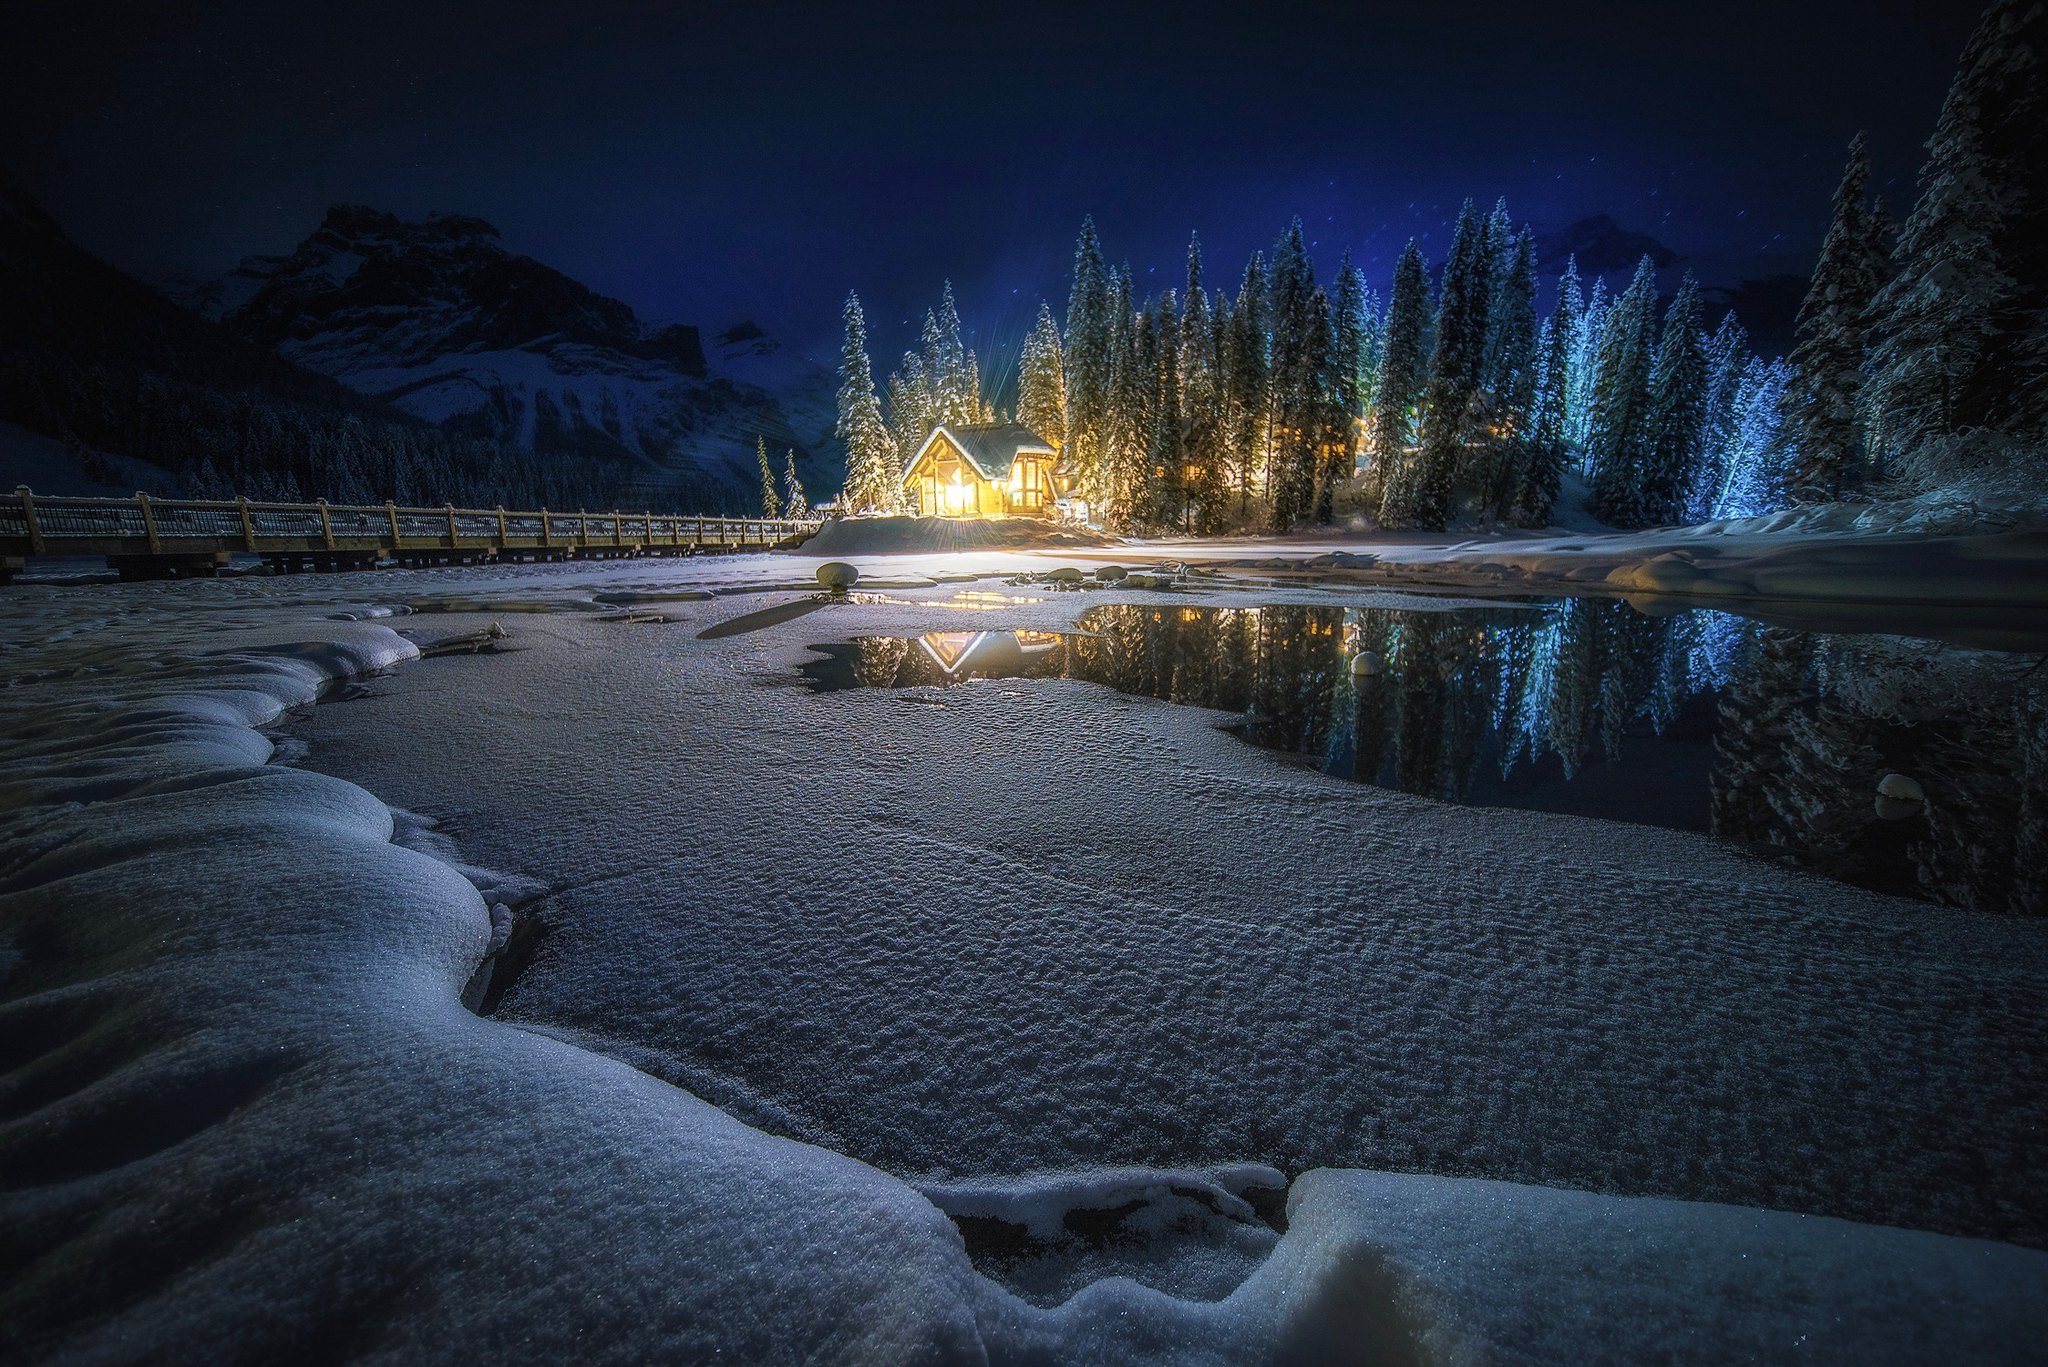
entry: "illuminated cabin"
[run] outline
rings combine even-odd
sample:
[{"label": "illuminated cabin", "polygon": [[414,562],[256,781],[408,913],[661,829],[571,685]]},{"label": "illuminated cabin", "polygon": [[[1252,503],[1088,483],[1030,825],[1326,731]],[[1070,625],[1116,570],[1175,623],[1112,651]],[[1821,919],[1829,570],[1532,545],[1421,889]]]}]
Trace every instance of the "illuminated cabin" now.
[{"label": "illuminated cabin", "polygon": [[975,517],[1052,517],[1058,493],[1055,476],[1056,449],[1021,424],[944,424],[934,428],[904,471],[904,489],[908,501],[918,516]]}]

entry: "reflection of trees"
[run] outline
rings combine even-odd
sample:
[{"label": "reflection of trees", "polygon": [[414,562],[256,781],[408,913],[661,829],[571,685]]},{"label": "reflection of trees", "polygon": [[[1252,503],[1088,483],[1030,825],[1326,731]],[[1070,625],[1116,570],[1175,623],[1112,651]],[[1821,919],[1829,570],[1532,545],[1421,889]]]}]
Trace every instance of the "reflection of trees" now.
[{"label": "reflection of trees", "polygon": [[[2048,786],[2048,720],[2041,683],[2009,657],[1879,636],[1821,637],[1749,624],[1751,647],[1721,696],[1711,797],[1711,828],[1717,836],[1773,847],[1830,875],[1891,892],[1986,910],[2048,913],[2043,883],[2048,821],[2041,794]],[[1876,783],[1892,770],[1915,777],[1928,794],[1924,809],[1887,822],[1875,810]]]},{"label": "reflection of trees", "polygon": [[909,640],[887,637],[865,637],[855,641],[854,675],[859,684],[866,687],[894,687],[910,646]]}]

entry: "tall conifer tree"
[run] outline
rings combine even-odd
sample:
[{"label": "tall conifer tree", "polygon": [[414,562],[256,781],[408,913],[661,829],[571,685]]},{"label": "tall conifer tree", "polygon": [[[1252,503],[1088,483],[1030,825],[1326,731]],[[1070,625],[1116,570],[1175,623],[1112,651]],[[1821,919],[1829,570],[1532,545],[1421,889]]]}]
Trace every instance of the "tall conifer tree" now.
[{"label": "tall conifer tree", "polygon": [[847,485],[841,501],[851,512],[893,512],[897,508],[900,476],[895,444],[883,421],[869,360],[865,318],[857,295],[850,293],[843,309],[844,337],[839,374],[836,433],[847,454]]},{"label": "tall conifer tree", "polygon": [[1032,331],[1026,338],[1020,362],[1017,404],[1017,421],[1063,451],[1068,443],[1067,388],[1060,338],[1048,306],[1042,303]]},{"label": "tall conifer tree", "polygon": [[1652,524],[1674,524],[1682,519],[1697,470],[1704,424],[1709,372],[1703,333],[1703,308],[1697,283],[1688,272],[1666,314],[1650,382],[1650,401],[1644,445],[1641,509],[1643,519]]},{"label": "tall conifer tree", "polygon": [[1240,517],[1248,514],[1251,493],[1265,464],[1269,405],[1269,338],[1267,330],[1267,274],[1263,255],[1255,252],[1248,263],[1230,312],[1226,354],[1227,418]]},{"label": "tall conifer tree", "polygon": [[780,517],[782,510],[781,500],[777,490],[774,476],[765,445],[765,438],[757,435],[757,457],[760,479],[761,515],[771,520]]},{"label": "tall conifer tree", "polygon": [[1379,381],[1367,427],[1368,507],[1373,507],[1372,494],[1378,493],[1379,518],[1384,525],[1395,525],[1410,496],[1406,486],[1412,478],[1419,409],[1426,377],[1429,305],[1426,269],[1418,246],[1411,238],[1399,257],[1389,298]]},{"label": "tall conifer tree", "polygon": [[1641,527],[1646,521],[1643,491],[1645,445],[1648,429],[1651,372],[1655,358],[1655,283],[1653,262],[1645,255],[1630,285],[1602,322],[1587,448],[1593,483],[1592,510],[1612,526]]},{"label": "tall conifer tree", "polygon": [[1872,253],[1870,208],[1867,201],[1870,170],[1865,135],[1859,132],[1850,146],[1847,165],[1834,197],[1830,223],[1808,291],[1797,312],[1797,344],[1789,358],[1795,374],[1793,422],[1797,433],[1797,452],[1787,492],[1794,502],[1817,502],[1839,497],[1844,479],[1860,461],[1860,397],[1864,376],[1864,328],[1882,264]]},{"label": "tall conifer tree", "polygon": [[1108,409],[1114,357],[1114,319],[1110,288],[1110,271],[1104,261],[1092,217],[1085,219],[1076,245],[1073,281],[1065,324],[1064,356],[1067,385],[1067,412],[1070,458],[1082,491],[1091,502],[1100,501],[1106,484],[1105,459],[1109,424]]}]

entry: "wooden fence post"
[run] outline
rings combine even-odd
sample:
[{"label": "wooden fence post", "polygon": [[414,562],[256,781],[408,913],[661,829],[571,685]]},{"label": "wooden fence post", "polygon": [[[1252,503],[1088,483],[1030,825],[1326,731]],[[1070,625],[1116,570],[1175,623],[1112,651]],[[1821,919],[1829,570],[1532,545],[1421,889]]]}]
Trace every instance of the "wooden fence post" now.
[{"label": "wooden fence post", "polygon": [[541,529],[541,544],[544,549],[551,548],[550,514],[544,506],[540,511]]},{"label": "wooden fence post", "polygon": [[160,552],[161,546],[151,502],[145,493],[138,491],[135,496],[144,524],[145,538],[148,550],[153,554]]},{"label": "wooden fence post", "polygon": [[256,554],[258,548],[253,520],[247,496],[238,496],[237,503],[239,518],[242,531],[245,551]]},{"label": "wooden fence post", "polygon": [[335,539],[332,527],[328,504],[325,499],[318,499],[316,503],[320,519],[324,548],[330,551],[335,550]]},{"label": "wooden fence post", "polygon": [[506,512],[502,504],[496,507],[497,521],[497,549],[501,552],[506,549],[508,536]]},{"label": "wooden fence post", "polygon": [[389,527],[394,552],[401,549],[401,535],[400,524],[395,507],[395,503],[391,500],[387,500],[386,507]]},{"label": "wooden fence post", "polygon": [[17,486],[16,495],[20,502],[23,510],[29,550],[31,554],[42,554],[44,545],[37,514],[34,505],[32,493],[26,484]]},{"label": "wooden fence post", "polygon": [[458,530],[456,513],[452,503],[445,505],[446,513],[448,544],[451,549],[456,548],[458,544]]}]

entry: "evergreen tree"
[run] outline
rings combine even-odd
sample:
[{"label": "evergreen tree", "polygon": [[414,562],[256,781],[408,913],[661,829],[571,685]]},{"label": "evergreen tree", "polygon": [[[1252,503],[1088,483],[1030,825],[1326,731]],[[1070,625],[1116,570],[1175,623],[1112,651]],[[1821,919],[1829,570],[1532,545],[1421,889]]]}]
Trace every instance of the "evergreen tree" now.
[{"label": "evergreen tree", "polygon": [[924,372],[924,358],[913,351],[905,351],[902,364],[889,375],[889,436],[896,442],[896,463],[907,466],[938,424],[937,406],[932,402],[932,387]]},{"label": "evergreen tree", "polygon": [[1507,520],[1534,448],[1531,436],[1531,414],[1538,388],[1538,365],[1534,236],[1525,228],[1504,257],[1504,273],[1496,285],[1489,326],[1489,353],[1485,367],[1490,377],[1493,420],[1491,436],[1492,456],[1485,468],[1482,512],[1491,521]]},{"label": "evergreen tree", "polygon": [[1537,379],[1519,464],[1519,476],[1509,516],[1516,526],[1528,529],[1548,524],[1560,489],[1566,458],[1566,393],[1569,377],[1571,303],[1562,295],[1552,315],[1542,323],[1537,340]]},{"label": "evergreen tree", "polygon": [[1411,497],[1408,486],[1412,479],[1420,403],[1426,378],[1429,303],[1426,270],[1418,245],[1411,238],[1398,260],[1388,305],[1379,382],[1367,428],[1368,492],[1378,491],[1380,522],[1396,526]]},{"label": "evergreen tree", "polygon": [[925,374],[930,389],[934,421],[970,424],[988,421],[992,416],[982,398],[978,363],[974,353],[965,347],[953,288],[949,280],[943,284],[941,306],[935,314],[927,312],[923,337]]},{"label": "evergreen tree", "polygon": [[1317,289],[1298,217],[1276,246],[1270,274],[1272,436],[1268,447],[1266,479],[1271,530],[1285,532],[1313,503],[1319,453],[1316,443],[1319,432],[1319,376],[1328,348],[1319,347]]},{"label": "evergreen tree", "polygon": [[1222,335],[1203,286],[1200,241],[1191,237],[1188,256],[1187,293],[1181,318],[1179,352],[1179,397],[1186,423],[1185,458],[1193,473],[1185,479],[1183,494],[1191,513],[1184,520],[1191,530],[1213,530],[1218,516],[1227,454],[1223,400],[1222,365],[1219,342]]},{"label": "evergreen tree", "polygon": [[1104,520],[1113,527],[1126,532],[1138,530],[1149,513],[1151,485],[1148,457],[1151,437],[1149,379],[1154,373],[1145,354],[1150,348],[1150,321],[1138,318],[1131,302],[1129,270],[1111,272],[1109,301],[1112,312],[1110,385],[1107,404],[1104,461]]},{"label": "evergreen tree", "polygon": [[1092,218],[1085,219],[1076,246],[1073,280],[1065,326],[1064,356],[1067,387],[1067,411],[1070,458],[1083,494],[1092,501],[1098,501],[1106,484],[1105,461],[1110,390],[1115,359],[1114,338],[1116,319],[1112,305],[1109,269],[1104,260]]},{"label": "evergreen tree", "polygon": [[1865,135],[1859,132],[1851,144],[1846,168],[1835,195],[1831,220],[1808,291],[1797,314],[1797,343],[1789,359],[1796,375],[1794,397],[1799,456],[1787,491],[1793,502],[1819,502],[1839,497],[1844,477],[1855,467],[1859,456],[1859,401],[1864,375],[1864,322],[1879,282],[1881,263],[1873,254],[1867,193],[1870,170]]},{"label": "evergreen tree", "polygon": [[1020,363],[1017,403],[1017,421],[1064,452],[1068,441],[1067,385],[1060,339],[1048,306],[1042,303],[1035,325],[1025,342]]},{"label": "evergreen tree", "polygon": [[[1486,223],[1485,246],[1491,293],[1487,301],[1487,317],[1479,371],[1479,387],[1497,393],[1504,384],[1503,365],[1504,331],[1512,307],[1504,291],[1520,245],[1503,197],[1498,199]],[[1532,341],[1535,329],[1532,315],[1527,338]],[[1530,251],[1533,263],[1533,237]]]},{"label": "evergreen tree", "polygon": [[1785,472],[1791,463],[1792,447],[1785,420],[1784,398],[1793,375],[1787,362],[1752,357],[1747,363],[1732,405],[1732,438],[1724,456],[1721,483],[1714,496],[1709,516],[1716,519],[1754,517],[1782,507]]},{"label": "evergreen tree", "polygon": [[1263,254],[1255,253],[1248,263],[1230,312],[1225,364],[1227,438],[1234,462],[1240,517],[1247,516],[1255,478],[1263,469],[1268,442],[1270,357],[1267,327],[1267,274]]},{"label": "evergreen tree", "polygon": [[1655,287],[1653,262],[1645,255],[1629,288],[1616,302],[1602,325],[1587,443],[1587,458],[1593,477],[1592,511],[1614,526],[1639,527],[1648,521],[1643,499],[1644,462],[1650,403],[1650,378],[1655,356]]},{"label": "evergreen tree", "polygon": [[[1593,399],[1597,380],[1599,351],[1610,306],[1604,279],[1597,276],[1582,306],[1574,310],[1575,322],[1571,343],[1569,380],[1567,390],[1567,437],[1571,445],[1583,452],[1591,436]],[[1567,266],[1567,282],[1572,288],[1571,296],[1576,303],[1578,281],[1574,258]]]},{"label": "evergreen tree", "polygon": [[2039,438],[2048,425],[2048,159],[2048,89],[2044,89],[2042,55],[2048,52],[2048,15],[2036,0],[1996,0],[1971,35],[1936,125],[1920,175],[1918,199],[1892,251],[1893,276],[1874,300],[1868,405],[1871,435],[1881,461],[1910,482],[1925,488],[1959,473],[1962,461],[1945,439],[1974,428]]},{"label": "evergreen tree", "polygon": [[1337,405],[1343,413],[1346,435],[1347,477],[1363,444],[1366,409],[1371,381],[1370,356],[1372,325],[1370,295],[1363,273],[1354,265],[1347,250],[1339,267],[1332,309],[1333,359]]},{"label": "evergreen tree", "polygon": [[1180,382],[1180,355],[1181,327],[1173,290],[1163,292],[1150,323],[1154,394],[1149,460],[1155,477],[1153,522],[1188,530],[1190,513],[1188,467]]},{"label": "evergreen tree", "polygon": [[1728,455],[1734,444],[1736,428],[1736,399],[1749,358],[1747,333],[1732,310],[1723,319],[1707,346],[1708,381],[1702,419],[1702,434],[1699,461],[1690,482],[1691,492],[1684,519],[1693,524],[1708,520],[1727,473]]},{"label": "evergreen tree", "polygon": [[795,452],[792,447],[787,453],[783,487],[785,512],[790,519],[801,520],[808,518],[810,514],[809,503],[798,475]]},{"label": "evergreen tree", "polygon": [[765,446],[765,437],[757,437],[757,459],[759,468],[761,500],[761,516],[770,519],[779,518],[782,510],[780,497],[777,491],[774,477]]},{"label": "evergreen tree", "polygon": [[900,474],[895,444],[883,421],[869,360],[865,319],[858,297],[850,292],[842,313],[845,331],[839,375],[836,433],[847,454],[847,484],[840,503],[850,512],[894,512],[898,505]]},{"label": "evergreen tree", "polygon": [[1682,520],[1699,462],[1709,378],[1708,359],[1702,332],[1703,308],[1697,283],[1688,272],[1666,314],[1650,382],[1650,403],[1644,445],[1641,508],[1646,522],[1665,526]]},{"label": "evergreen tree", "polygon": [[1450,520],[1454,486],[1459,483],[1473,400],[1479,386],[1492,293],[1492,250],[1488,221],[1479,218],[1469,200],[1463,206],[1441,286],[1428,384],[1424,394],[1418,470],[1405,508],[1397,509],[1397,524],[1441,531]]}]

